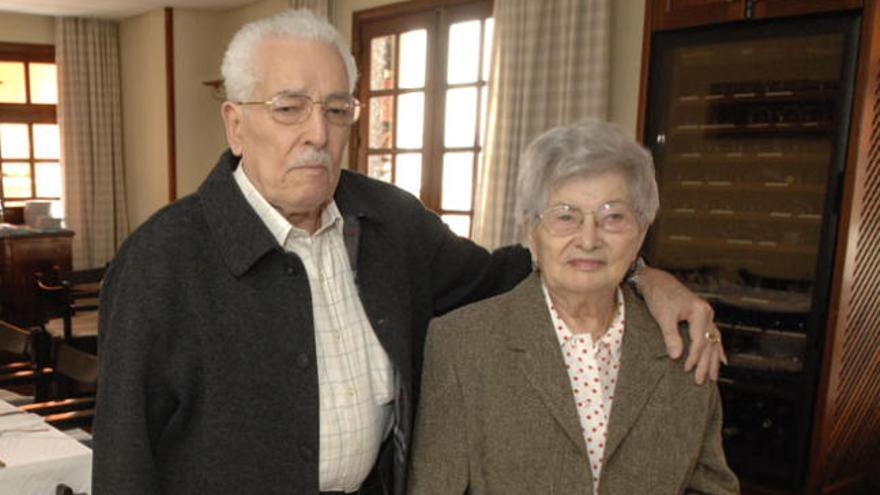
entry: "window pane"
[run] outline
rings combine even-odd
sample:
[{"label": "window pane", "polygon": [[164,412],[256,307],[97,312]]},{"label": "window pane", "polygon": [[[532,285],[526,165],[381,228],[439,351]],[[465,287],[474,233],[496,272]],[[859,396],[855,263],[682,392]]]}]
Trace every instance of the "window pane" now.
[{"label": "window pane", "polygon": [[35,158],[48,159],[60,159],[60,145],[59,128],[57,124],[33,124],[34,154]]},{"label": "window pane", "polygon": [[370,99],[369,132],[369,148],[374,149],[386,149],[392,147],[392,136],[393,96],[375,97]]},{"label": "window pane", "polygon": [[470,233],[470,222],[471,220],[469,215],[451,214],[445,214],[441,216],[444,223],[448,225],[453,232],[462,237],[469,237]]},{"label": "window pane", "polygon": [[0,81],[3,81],[0,85],[0,103],[26,103],[24,63],[20,62],[0,62]]},{"label": "window pane", "polygon": [[424,93],[418,92],[416,93],[403,94],[398,96],[396,139],[396,146],[399,148],[422,148],[424,113]]},{"label": "window pane", "polygon": [[3,159],[20,158],[30,158],[30,144],[27,124],[0,124],[0,155]]},{"label": "window pane", "polygon": [[4,162],[2,165],[2,175],[4,198],[27,198],[31,197],[31,188],[30,165],[26,162]]},{"label": "window pane", "polygon": [[56,65],[43,63],[29,63],[30,79],[30,86],[31,102],[41,104],[58,104],[57,78]]},{"label": "window pane", "polygon": [[477,79],[479,67],[479,50],[474,48],[480,46],[480,20],[474,20],[452,24],[449,31],[449,42],[447,72],[447,81],[451,84],[473,82]]},{"label": "window pane", "polygon": [[424,86],[426,62],[426,30],[422,29],[403,33],[400,35],[399,88],[419,88]]},{"label": "window pane", "polygon": [[443,165],[442,194],[441,207],[445,210],[470,210],[472,203],[473,152],[454,152],[444,154]]},{"label": "window pane", "polygon": [[391,155],[370,155],[368,158],[368,175],[373,178],[390,183],[392,180],[392,162]]},{"label": "window pane", "polygon": [[35,163],[36,196],[46,198],[61,197],[62,181],[60,163]]},{"label": "window pane", "polygon": [[421,153],[408,153],[397,155],[395,181],[395,185],[409,192],[415,196],[420,198],[421,186],[421,168],[422,157]]},{"label": "window pane", "polygon": [[480,120],[478,130],[479,134],[478,143],[479,146],[485,146],[484,138],[485,139],[487,112],[489,103],[488,98],[488,86],[482,86],[480,93]]},{"label": "window pane", "polygon": [[370,89],[374,90],[389,89],[394,88],[394,67],[395,35],[381,37],[371,39],[370,72]]},{"label": "window pane", "polygon": [[486,18],[484,26],[483,48],[482,71],[482,80],[487,82],[490,78],[492,48],[494,25],[494,18]]},{"label": "window pane", "polygon": [[472,87],[447,90],[446,98],[445,129],[444,138],[445,147],[469,147],[474,145],[476,127],[477,123],[477,89]]}]

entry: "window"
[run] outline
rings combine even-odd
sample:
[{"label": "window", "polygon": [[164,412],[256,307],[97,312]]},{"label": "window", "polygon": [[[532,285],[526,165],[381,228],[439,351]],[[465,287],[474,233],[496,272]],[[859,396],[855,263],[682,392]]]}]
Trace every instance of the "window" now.
[{"label": "window", "polygon": [[351,141],[351,168],[396,185],[419,197],[426,206],[438,213],[454,232],[466,237],[470,234],[473,212],[474,187],[481,156],[485,120],[492,36],[492,1],[439,0],[429,4],[423,1],[397,4],[356,13],[353,27],[354,51],[362,74],[356,94],[364,106],[364,113]]},{"label": "window", "polygon": [[58,100],[57,80],[53,46],[0,43],[0,177],[0,199],[4,208],[12,206],[23,206],[25,201],[31,199],[53,200],[60,207],[62,180],[60,158],[60,139],[56,116],[56,107]]}]

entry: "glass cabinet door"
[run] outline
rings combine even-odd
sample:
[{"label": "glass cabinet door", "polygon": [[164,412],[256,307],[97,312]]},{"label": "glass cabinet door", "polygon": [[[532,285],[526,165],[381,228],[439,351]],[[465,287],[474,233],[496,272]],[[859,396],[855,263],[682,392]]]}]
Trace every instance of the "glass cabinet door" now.
[{"label": "glass cabinet door", "polygon": [[[854,63],[853,22],[849,17],[733,26],[710,30],[657,34],[653,40],[647,142],[653,148],[661,194],[661,210],[651,232],[646,250],[651,264],[671,271],[714,304],[730,364],[723,371],[728,455],[736,468],[740,456],[748,466],[738,466],[759,476],[782,472],[791,480],[798,479],[798,467],[768,464],[764,458],[795,458],[791,449],[806,452],[812,395],[825,312],[836,219],[838,181],[845,149]],[[765,411],[754,412],[759,402]]]}]

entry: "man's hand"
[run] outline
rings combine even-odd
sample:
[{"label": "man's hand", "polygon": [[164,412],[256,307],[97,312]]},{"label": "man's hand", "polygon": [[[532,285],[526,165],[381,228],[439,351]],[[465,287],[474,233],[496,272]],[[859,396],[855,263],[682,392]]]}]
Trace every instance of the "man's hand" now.
[{"label": "man's hand", "polygon": [[[669,356],[675,359],[681,356],[683,345],[678,328],[679,321],[687,321],[691,343],[690,351],[684,366],[686,371],[690,371],[696,367],[695,382],[702,384],[708,375],[713,380],[717,380],[720,363],[727,364],[727,359],[720,341],[720,331],[714,323],[714,311],[708,303],[689,290],[669,273],[646,266],[640,269],[638,275],[638,285],[652,314],[661,328]],[[711,343],[709,337],[716,341]]]}]

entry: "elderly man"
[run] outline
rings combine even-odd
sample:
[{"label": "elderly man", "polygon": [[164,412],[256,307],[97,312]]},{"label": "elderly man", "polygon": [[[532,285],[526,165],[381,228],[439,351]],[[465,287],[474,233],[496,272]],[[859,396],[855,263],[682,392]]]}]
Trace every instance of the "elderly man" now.
[{"label": "elderly man", "polygon": [[[354,62],[333,26],[304,11],[292,11],[246,25],[236,34],[225,55],[222,70],[229,99],[221,108],[230,147],[196,193],[162,209],[130,236],[111,265],[102,289],[100,386],[95,427],[94,493],[98,495],[153,494],[307,494],[328,493],[402,494],[426,328],[432,316],[509,289],[531,271],[528,251],[514,246],[491,253],[454,235],[413,197],[393,187],[340,169],[340,159],[360,104],[350,95],[357,75]],[[663,272],[643,270],[640,285],[671,335],[679,317],[691,320],[695,343],[687,365],[698,363],[697,378],[716,372],[720,346],[706,345],[702,332],[716,336],[710,308]]]}]

